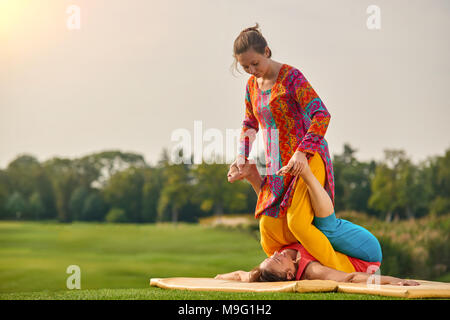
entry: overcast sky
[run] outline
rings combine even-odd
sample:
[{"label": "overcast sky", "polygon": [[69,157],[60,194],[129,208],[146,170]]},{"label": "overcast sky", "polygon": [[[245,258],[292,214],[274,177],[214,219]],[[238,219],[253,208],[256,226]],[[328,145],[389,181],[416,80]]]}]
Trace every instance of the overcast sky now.
[{"label": "overcast sky", "polygon": [[[450,145],[448,125],[450,111],[450,0],[417,1],[407,0],[372,1],[356,0],[300,1],[191,0],[187,1],[111,0],[0,0],[0,169],[20,154],[29,153],[43,161],[55,156],[72,158],[106,150],[141,153],[150,164],[155,164],[164,147],[172,147],[171,134],[182,127],[194,134],[194,121],[201,121],[203,131],[214,128],[225,134],[227,129],[240,130],[245,110],[244,99],[245,85],[249,75],[242,71],[234,76],[231,72],[233,42],[241,30],[258,22],[273,54],[272,59],[299,68],[322,99],[331,114],[331,121],[326,134],[331,154],[341,153],[345,142],[359,150],[356,155],[359,160],[381,159],[385,148],[403,149],[416,162],[433,155],[442,155]],[[367,22],[373,14],[366,11],[371,4],[380,7],[380,29],[369,30]],[[80,29],[70,29],[77,21],[71,5],[77,5],[80,10]]]}]

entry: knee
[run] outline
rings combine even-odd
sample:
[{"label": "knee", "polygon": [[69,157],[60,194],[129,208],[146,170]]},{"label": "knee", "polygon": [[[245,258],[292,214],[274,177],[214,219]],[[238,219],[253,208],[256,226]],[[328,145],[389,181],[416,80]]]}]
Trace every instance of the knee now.
[{"label": "knee", "polygon": [[340,224],[341,219],[336,219],[334,211],[332,214],[326,217],[314,217],[313,222],[316,228],[323,232],[327,237],[329,237],[337,234],[338,232],[338,227]]},{"label": "knee", "polygon": [[274,228],[276,226],[269,224],[271,223],[264,218],[266,217],[261,217],[259,226],[260,232],[260,243],[262,248],[267,255],[267,256],[271,256],[275,251],[279,249],[279,242],[277,238],[276,231]]},{"label": "knee", "polygon": [[272,246],[268,243],[268,242],[263,239],[265,238],[261,238],[261,239],[260,243],[263,250],[266,254],[269,257],[273,255],[273,253],[277,250]]},{"label": "knee", "polygon": [[381,262],[382,260],[382,251],[381,246],[378,240],[375,236],[372,235],[374,239],[373,242],[374,242],[372,251],[370,257],[371,260],[366,260],[369,261],[374,261]]},{"label": "knee", "polygon": [[283,245],[287,245],[279,242],[270,235],[268,234],[261,234],[261,238],[260,243],[263,250],[266,254],[269,257],[273,255],[275,251],[280,251],[283,246]]},{"label": "knee", "polygon": [[304,241],[308,236],[310,232],[310,228],[312,227],[311,223],[303,219],[299,219],[299,217],[294,215],[288,217],[287,224],[290,231],[300,242]]}]

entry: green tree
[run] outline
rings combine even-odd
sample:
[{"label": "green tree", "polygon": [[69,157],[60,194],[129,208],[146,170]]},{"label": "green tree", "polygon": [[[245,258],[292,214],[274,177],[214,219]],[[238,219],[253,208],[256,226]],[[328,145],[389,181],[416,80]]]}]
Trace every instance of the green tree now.
[{"label": "green tree", "polygon": [[39,161],[35,157],[31,155],[24,154],[19,156],[8,164],[6,171],[10,179],[11,185],[13,190],[18,192],[26,198],[29,198],[36,189],[36,175],[38,174],[40,167]]},{"label": "green tree", "polygon": [[426,206],[426,196],[424,189],[423,181],[418,168],[408,159],[405,159],[400,162],[397,168],[396,191],[397,191],[398,203],[397,203],[401,217],[410,219],[416,217],[422,208]]},{"label": "green tree", "polygon": [[128,222],[126,214],[124,210],[119,208],[111,208],[108,212],[105,218],[105,221],[111,223],[123,223]]},{"label": "green tree", "polygon": [[89,190],[87,187],[83,186],[78,186],[72,193],[69,200],[69,209],[72,213],[74,221],[75,220],[80,221],[84,220],[83,210],[84,208],[85,201],[89,194]]},{"label": "green tree", "polygon": [[385,164],[382,163],[377,165],[375,172],[375,175],[371,183],[372,193],[368,203],[369,207],[379,211],[382,218],[384,218],[389,221],[391,220],[393,212],[396,208],[396,201],[395,182],[393,169],[391,169]]},{"label": "green tree", "polygon": [[34,216],[35,221],[36,220],[40,220],[44,215],[45,211],[45,207],[39,192],[36,191],[30,196],[29,201],[29,206],[30,210]]},{"label": "green tree", "polygon": [[114,207],[123,209],[125,211],[128,221],[133,222],[143,222],[142,213],[142,190],[144,183],[144,175],[142,174],[142,170],[134,167],[130,167],[122,171],[115,173],[108,181],[102,191],[106,202],[109,207]]},{"label": "green tree", "polygon": [[371,193],[371,188],[370,183],[374,173],[376,164],[373,161],[368,163],[359,162],[354,155],[357,150],[352,148],[349,144],[344,144],[344,149],[342,154],[334,155],[333,164],[335,183],[335,206],[336,210],[353,210],[365,212],[370,211],[367,206]]},{"label": "green tree", "polygon": [[99,192],[94,190],[87,196],[84,202],[83,211],[82,209],[83,220],[88,221],[102,221],[104,218],[108,209],[108,208],[102,196]]},{"label": "green tree", "polygon": [[69,159],[53,158],[43,163],[44,168],[51,180],[54,194],[55,204],[57,212],[57,217],[60,222],[68,222],[72,221],[73,217],[69,207],[70,198],[73,192],[79,185],[80,178],[75,166],[73,165],[73,161]]},{"label": "green tree", "polygon": [[249,185],[241,181],[238,181],[232,184],[228,182],[226,175],[230,165],[213,163],[213,164],[202,163],[192,170],[196,181],[194,196],[195,201],[200,204],[200,207],[205,211],[212,211],[214,215],[221,216],[225,210],[234,212],[242,210],[246,208],[246,192],[248,189]]},{"label": "green tree", "polygon": [[[19,156],[11,162],[9,163],[5,172],[8,177],[9,183],[11,190],[16,191],[23,195],[24,198],[29,199],[34,192],[39,192],[40,201],[44,207],[40,216],[40,218],[52,218],[56,216],[56,212],[53,189],[50,179],[44,168],[34,156],[24,154]],[[31,210],[33,210],[30,206],[26,211],[22,213],[22,217],[26,219],[32,219],[36,218],[36,214]]]},{"label": "green tree", "polygon": [[[159,162],[163,169],[163,179],[164,183],[161,192],[157,207],[159,221],[167,221],[170,214],[172,223],[176,225],[180,217],[181,209],[188,204],[191,197],[193,188],[192,187],[193,183],[190,171],[190,165],[182,163],[178,164],[172,164],[167,155],[167,151],[163,156],[163,160]],[[180,159],[183,158],[183,153],[181,149],[179,152]]]},{"label": "green tree", "polygon": [[9,214],[6,208],[6,203],[10,195],[10,190],[12,190],[11,184],[9,180],[9,178],[6,171],[4,170],[0,170],[0,219],[5,219],[9,218]]},{"label": "green tree", "polygon": [[426,198],[422,180],[418,170],[407,157],[403,150],[385,150],[385,156],[383,162],[378,165],[375,172],[375,176],[372,181],[372,195],[369,200],[369,206],[382,212],[387,221],[390,221],[393,214],[398,218],[413,218],[416,211],[419,211],[421,207],[426,206]]},{"label": "green tree", "polygon": [[111,150],[109,151],[104,151],[87,155],[77,160],[75,164],[78,172],[81,178],[80,184],[88,187],[92,187],[102,189],[113,175],[117,173],[133,167],[136,168],[144,168],[148,167],[142,155],[134,153],[127,153],[115,150]]},{"label": "green tree", "polygon": [[143,169],[142,171],[144,178],[144,183],[142,189],[142,211],[141,215],[144,222],[155,222],[157,218],[158,213],[157,211],[160,194],[162,187],[162,170],[159,168],[149,168],[147,169]]},{"label": "green tree", "polygon": [[435,215],[442,215],[450,212],[450,149],[447,149],[444,156],[433,157],[427,161],[427,165],[424,171],[425,172],[426,188],[429,200],[429,204],[430,212]]},{"label": "green tree", "polygon": [[28,203],[27,203],[25,198],[17,191],[12,194],[9,197],[6,203],[6,209],[18,220],[22,218],[22,214],[28,210]]}]

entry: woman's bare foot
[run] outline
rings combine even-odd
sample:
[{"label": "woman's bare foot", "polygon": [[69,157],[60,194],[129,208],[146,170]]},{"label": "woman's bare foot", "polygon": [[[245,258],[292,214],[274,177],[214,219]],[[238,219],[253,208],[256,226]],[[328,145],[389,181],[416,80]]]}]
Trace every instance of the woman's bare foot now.
[{"label": "woman's bare foot", "polygon": [[227,174],[227,176],[228,182],[232,183],[238,180],[242,180],[243,178],[241,173],[240,175],[238,168],[236,164],[232,164],[230,167],[229,171]]},{"label": "woman's bare foot", "polygon": [[308,183],[312,178],[316,178],[315,177],[310,167],[308,161],[305,166],[301,171],[299,174],[300,178],[301,176],[305,182],[305,183],[309,184]]},{"label": "woman's bare foot", "polygon": [[242,180],[249,177],[253,175],[259,175],[259,173],[257,169],[256,164],[252,163],[251,163],[247,160],[242,169],[240,173],[237,166],[235,163],[231,164],[229,172],[227,174],[228,182],[232,183],[238,180]]}]

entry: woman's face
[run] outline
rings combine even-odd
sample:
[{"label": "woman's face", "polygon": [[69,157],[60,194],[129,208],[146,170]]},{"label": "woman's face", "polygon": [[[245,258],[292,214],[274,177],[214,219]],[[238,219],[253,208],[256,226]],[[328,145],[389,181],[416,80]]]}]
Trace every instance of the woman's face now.
[{"label": "woman's face", "polygon": [[267,46],[265,49],[265,54],[263,55],[260,54],[251,49],[243,53],[236,56],[238,61],[246,72],[253,75],[258,78],[262,77],[269,69],[270,62],[270,58],[266,58],[269,56],[269,49]]},{"label": "woman's face", "polygon": [[274,272],[278,274],[285,275],[287,280],[291,280],[295,278],[296,267],[295,264],[300,258],[300,254],[298,252],[296,262],[287,254],[286,249],[280,253],[276,251],[271,257],[265,259],[260,265],[260,269],[265,269],[269,271]]}]

